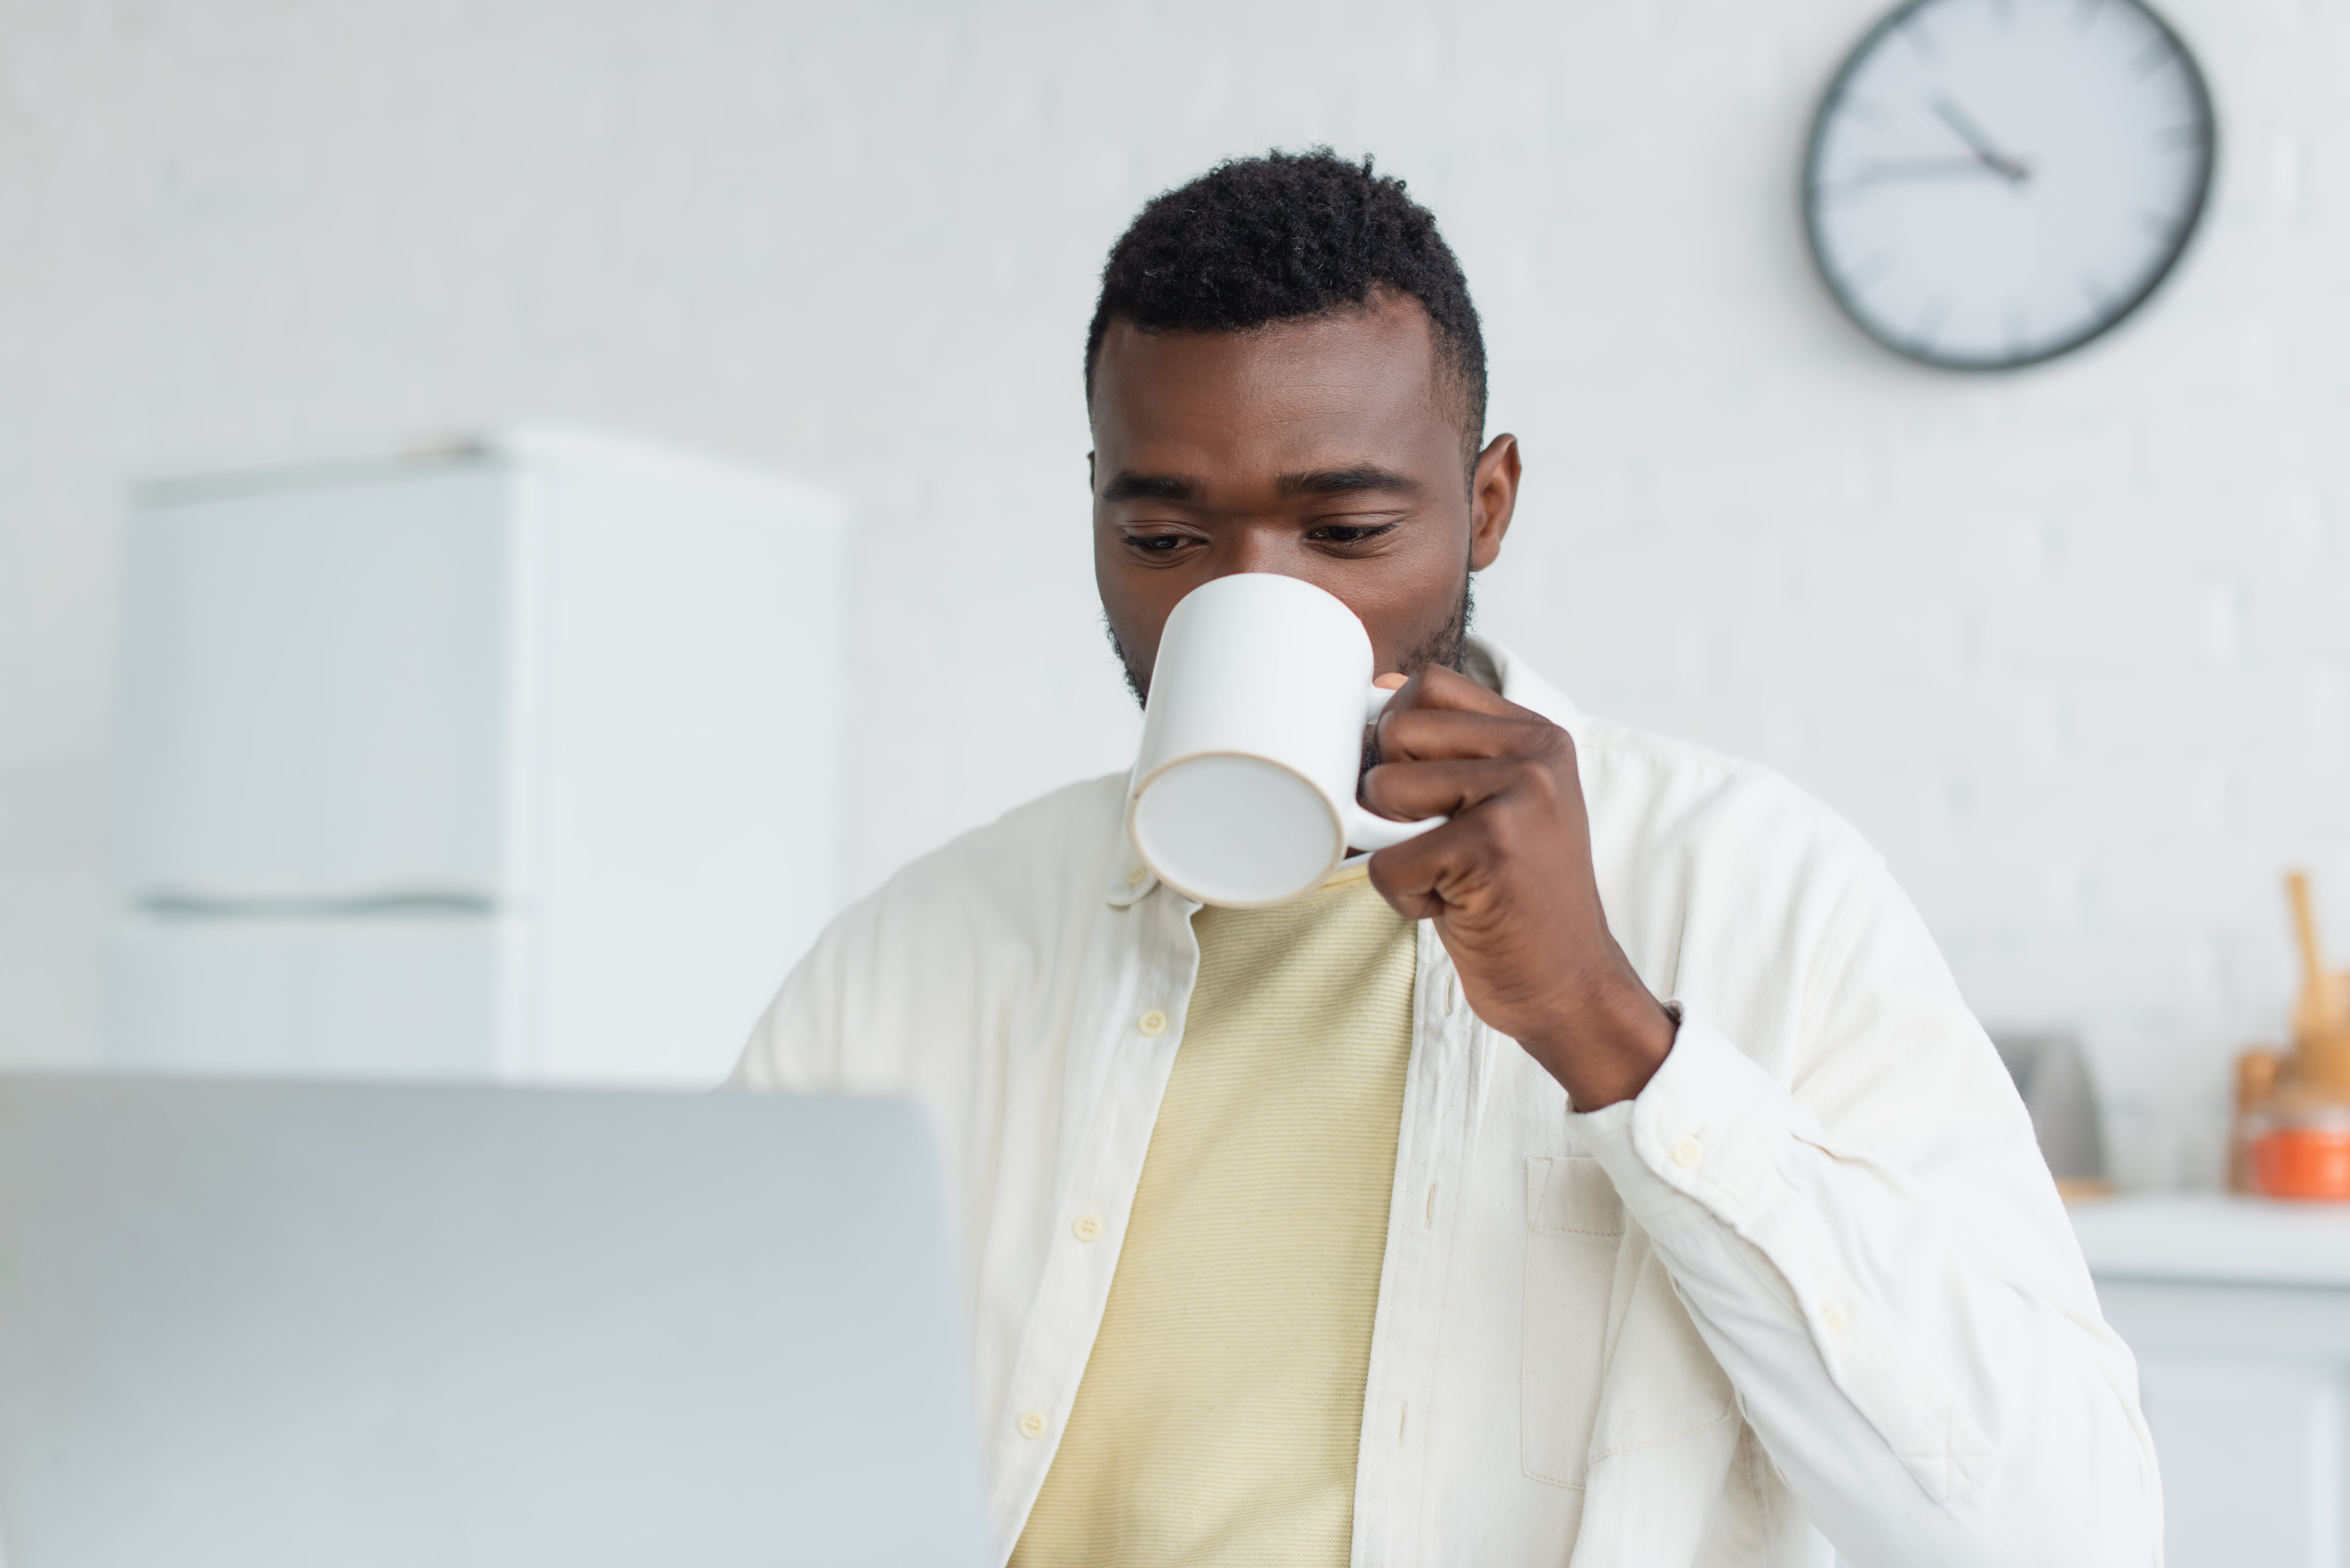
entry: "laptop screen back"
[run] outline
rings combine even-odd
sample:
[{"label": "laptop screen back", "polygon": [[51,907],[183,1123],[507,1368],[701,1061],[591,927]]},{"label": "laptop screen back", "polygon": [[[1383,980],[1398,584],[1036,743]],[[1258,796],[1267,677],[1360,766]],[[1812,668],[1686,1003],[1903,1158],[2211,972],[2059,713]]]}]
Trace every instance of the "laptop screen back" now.
[{"label": "laptop screen back", "polygon": [[985,1550],[965,1354],[936,1158],[914,1108],[883,1100],[16,1077],[0,1079],[0,1535],[10,1568],[387,1567],[979,1563]]}]

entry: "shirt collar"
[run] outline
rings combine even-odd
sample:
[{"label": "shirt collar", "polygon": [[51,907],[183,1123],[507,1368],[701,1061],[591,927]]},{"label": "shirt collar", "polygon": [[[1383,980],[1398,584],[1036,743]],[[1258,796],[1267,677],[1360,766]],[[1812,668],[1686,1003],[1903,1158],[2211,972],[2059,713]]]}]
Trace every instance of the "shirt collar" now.
[{"label": "shirt collar", "polygon": [[1129,837],[1121,831],[1119,841],[1119,853],[1112,857],[1112,873],[1105,896],[1112,908],[1126,908],[1149,895],[1158,885],[1158,879],[1137,853]]}]

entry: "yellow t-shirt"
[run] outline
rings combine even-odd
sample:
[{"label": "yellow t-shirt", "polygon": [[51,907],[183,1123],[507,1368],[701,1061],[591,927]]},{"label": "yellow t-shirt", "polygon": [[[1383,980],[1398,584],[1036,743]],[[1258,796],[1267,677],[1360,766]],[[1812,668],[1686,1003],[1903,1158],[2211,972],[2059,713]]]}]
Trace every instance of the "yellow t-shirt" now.
[{"label": "yellow t-shirt", "polygon": [[1357,866],[1305,898],[1268,910],[1201,909],[1192,919],[1201,960],[1183,1034],[1152,1137],[1102,1323],[1052,1466],[1012,1559],[1014,1568],[1149,1568],[1152,1565],[1344,1565],[1349,1559],[1356,1464],[1411,1033],[1416,928],[1387,906]]}]

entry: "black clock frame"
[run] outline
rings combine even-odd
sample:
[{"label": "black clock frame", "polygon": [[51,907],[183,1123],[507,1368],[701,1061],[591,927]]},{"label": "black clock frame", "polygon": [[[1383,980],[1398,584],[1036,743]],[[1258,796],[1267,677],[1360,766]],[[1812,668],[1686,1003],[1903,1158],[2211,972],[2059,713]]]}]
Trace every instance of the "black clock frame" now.
[{"label": "black clock frame", "polygon": [[2200,125],[2199,143],[2193,149],[2199,164],[2193,197],[2165,256],[2136,293],[2104,314],[2085,332],[2021,357],[1992,358],[1951,357],[1888,337],[1869,323],[1829,264],[1818,223],[1818,166],[1828,121],[1858,67],[1884,41],[1918,12],[1943,0],[1905,0],[1853,46],[1822,96],[1806,140],[1799,195],[1808,247],[1818,275],[1845,315],[1871,340],[1906,358],[1939,369],[1980,373],[2023,369],[2074,351],[2106,335],[2137,312],[2172,273],[2199,228],[2216,169],[2219,136],[2215,106],[2199,61],[2167,19],[2143,0],[2096,0],[2100,4],[2124,5],[2143,16],[2168,45],[2183,67]]}]

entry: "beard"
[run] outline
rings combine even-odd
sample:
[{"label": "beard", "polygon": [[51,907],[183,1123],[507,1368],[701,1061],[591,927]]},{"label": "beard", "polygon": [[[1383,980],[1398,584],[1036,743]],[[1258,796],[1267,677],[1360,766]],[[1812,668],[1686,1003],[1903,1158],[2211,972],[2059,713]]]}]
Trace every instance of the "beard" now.
[{"label": "beard", "polygon": [[[1465,673],[1467,653],[1466,644],[1473,611],[1473,576],[1464,569],[1462,587],[1454,611],[1445,625],[1422,641],[1403,659],[1400,671],[1408,677],[1430,665]],[[1104,612],[1103,628],[1138,706],[1147,708],[1150,674],[1125,647]],[[1375,739],[1367,739],[1364,767],[1366,771],[1377,762]]]}]

